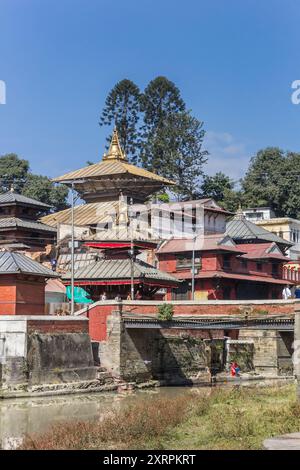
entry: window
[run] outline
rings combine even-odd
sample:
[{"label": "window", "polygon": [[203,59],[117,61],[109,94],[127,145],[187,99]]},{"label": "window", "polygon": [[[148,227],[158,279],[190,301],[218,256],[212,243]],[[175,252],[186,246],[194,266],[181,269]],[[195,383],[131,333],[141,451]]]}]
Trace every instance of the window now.
[{"label": "window", "polygon": [[262,262],[261,263],[260,261],[256,263],[257,272],[258,271],[262,271],[262,265],[263,267]]},{"label": "window", "polygon": [[[192,268],[192,253],[187,253],[183,254],[180,254],[176,255],[176,268],[179,269],[187,269]],[[200,253],[195,252],[195,268],[201,268],[201,258],[199,254]]]},{"label": "window", "polygon": [[272,274],[273,276],[277,276],[278,274],[278,264],[273,263],[272,266]]},{"label": "window", "polygon": [[231,255],[227,254],[225,255],[223,255],[223,269],[230,269],[231,267]]},{"label": "window", "polygon": [[241,266],[243,269],[247,269],[247,260],[242,258],[240,258],[240,262]]}]

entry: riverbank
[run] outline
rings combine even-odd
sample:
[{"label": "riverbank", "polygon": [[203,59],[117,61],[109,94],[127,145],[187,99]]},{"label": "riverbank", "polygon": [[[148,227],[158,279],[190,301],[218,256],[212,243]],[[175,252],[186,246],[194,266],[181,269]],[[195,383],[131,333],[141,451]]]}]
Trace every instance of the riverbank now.
[{"label": "riverbank", "polygon": [[204,389],[190,389],[183,395],[169,398],[150,396],[139,402],[133,402],[124,409],[107,412],[101,420],[85,422],[80,421],[69,423],[62,422],[53,426],[46,432],[41,435],[31,435],[26,437],[21,447],[23,449],[188,449],[261,449],[263,439],[276,435],[300,431],[300,406],[296,401],[295,385],[287,385],[280,387],[244,387]]}]

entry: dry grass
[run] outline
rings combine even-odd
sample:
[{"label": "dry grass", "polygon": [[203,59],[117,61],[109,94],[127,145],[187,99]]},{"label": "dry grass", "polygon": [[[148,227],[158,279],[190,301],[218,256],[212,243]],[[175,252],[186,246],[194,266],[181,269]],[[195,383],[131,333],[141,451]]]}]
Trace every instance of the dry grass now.
[{"label": "dry grass", "polygon": [[123,410],[119,411],[113,411],[105,416],[102,420],[98,421],[84,422],[75,422],[55,425],[47,432],[41,436],[27,436],[22,444],[21,449],[41,449],[45,450],[66,449],[98,449],[117,448],[121,449],[142,447],[146,436],[148,440],[154,440],[165,433],[168,428],[178,425],[186,414],[190,405],[194,398],[192,394],[177,397],[174,399],[150,397],[143,401],[127,407]]},{"label": "dry grass", "polygon": [[53,426],[48,432],[41,436],[27,436],[21,448],[26,449],[166,449],[260,449],[265,438],[278,434],[300,431],[300,405],[296,403],[294,386],[266,388],[243,388],[203,390],[193,390],[175,398],[162,398],[150,397],[121,411],[114,411],[99,421],[70,423]]}]

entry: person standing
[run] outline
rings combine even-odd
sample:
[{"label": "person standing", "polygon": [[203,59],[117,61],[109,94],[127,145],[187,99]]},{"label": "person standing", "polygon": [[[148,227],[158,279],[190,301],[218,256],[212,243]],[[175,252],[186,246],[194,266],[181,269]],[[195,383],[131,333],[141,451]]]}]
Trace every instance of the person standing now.
[{"label": "person standing", "polygon": [[285,300],[289,300],[292,296],[292,295],[289,285],[287,285],[283,288],[282,295],[282,299]]}]

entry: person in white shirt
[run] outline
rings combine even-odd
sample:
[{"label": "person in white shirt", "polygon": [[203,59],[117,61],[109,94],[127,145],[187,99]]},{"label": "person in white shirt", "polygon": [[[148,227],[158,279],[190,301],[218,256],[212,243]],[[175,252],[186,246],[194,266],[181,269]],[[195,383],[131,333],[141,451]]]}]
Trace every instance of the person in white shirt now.
[{"label": "person in white shirt", "polygon": [[101,296],[101,300],[103,301],[107,300],[107,297],[105,292],[103,292],[103,294]]},{"label": "person in white shirt", "polygon": [[291,298],[292,296],[291,289],[290,291],[289,285],[287,285],[283,288],[282,295],[282,299],[287,300]]}]

